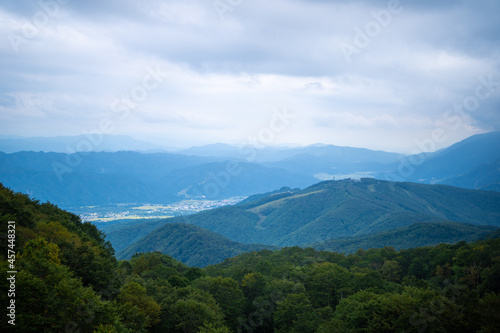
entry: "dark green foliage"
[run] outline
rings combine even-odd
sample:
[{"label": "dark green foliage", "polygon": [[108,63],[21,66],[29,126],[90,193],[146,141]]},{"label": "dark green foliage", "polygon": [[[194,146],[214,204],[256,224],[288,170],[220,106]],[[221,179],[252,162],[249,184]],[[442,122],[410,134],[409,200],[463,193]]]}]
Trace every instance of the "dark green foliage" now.
[{"label": "dark green foliage", "polygon": [[289,294],[284,300],[279,302],[276,310],[274,314],[274,324],[276,333],[314,333],[317,327],[318,321],[318,317],[311,304],[306,294],[302,293],[298,294]]},{"label": "dark green foliage", "polygon": [[[274,300],[271,307],[275,331],[348,332],[419,332],[423,331],[436,332],[454,331],[467,332],[492,332],[500,324],[494,312],[499,310],[498,285],[493,276],[498,277],[500,266],[500,243],[497,239],[483,242],[469,243],[462,242],[454,245],[443,244],[438,246],[396,251],[392,248],[373,249],[368,251],[359,250],[354,254],[346,256],[333,253],[295,247],[272,252],[265,251],[244,254],[205,269],[210,276],[227,276],[240,280],[243,287],[250,273],[242,277],[242,272],[258,271],[262,267],[266,267],[266,274],[261,276],[266,285],[263,293],[251,297]],[[257,329],[268,327],[264,319]],[[496,310],[487,309],[488,304]],[[252,323],[246,321],[245,328]],[[265,313],[261,315],[265,320]]]},{"label": "dark green foliage", "polygon": [[465,223],[447,222],[440,222],[432,223],[427,222],[423,223],[416,223],[410,226],[382,232],[374,234],[348,238],[332,239],[324,242],[308,245],[314,248],[320,250],[332,251],[346,253],[353,253],[360,249],[381,248],[389,244],[396,249],[400,249],[411,248],[434,245],[442,243],[455,243],[461,241],[474,241],[488,237],[494,237],[494,232],[500,233],[500,229],[492,226],[477,226]]},{"label": "dark green foliage", "polygon": [[[21,216],[25,211],[33,217],[31,223],[19,225],[16,290],[17,312],[16,329],[23,332],[171,332],[175,333],[284,332],[318,333],[341,332],[498,332],[500,328],[500,240],[496,238],[471,243],[463,242],[400,250],[389,247],[357,251],[349,255],[298,247],[244,253],[203,269],[190,267],[164,254],[157,252],[135,254],[130,260],[117,262],[99,232],[51,206],[41,209],[39,204],[15,195],[6,189],[0,189],[0,193],[11,209],[10,215]],[[1,260],[0,285],[4,291],[8,289],[7,274],[8,261]],[[6,307],[4,297],[1,306]]]},{"label": "dark green foliage", "polygon": [[236,330],[238,322],[237,319],[243,315],[245,300],[243,292],[236,281],[230,278],[226,278],[218,277],[214,278],[210,277],[205,277],[197,280],[193,283],[194,287],[207,291],[211,294],[220,307],[225,316],[227,324],[231,329]]}]

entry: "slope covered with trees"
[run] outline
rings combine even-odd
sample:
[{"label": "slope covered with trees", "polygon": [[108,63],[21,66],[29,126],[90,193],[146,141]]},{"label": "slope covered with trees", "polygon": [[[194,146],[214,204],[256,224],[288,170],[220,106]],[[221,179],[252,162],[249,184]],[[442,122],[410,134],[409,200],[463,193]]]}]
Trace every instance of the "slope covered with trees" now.
[{"label": "slope covered with trees", "polygon": [[[390,247],[376,250],[359,251],[349,255],[296,247],[272,251],[264,250],[243,254],[204,269],[190,267],[158,252],[136,254],[130,260],[116,261],[112,250],[100,232],[91,224],[81,222],[78,217],[47,203],[42,204],[0,186],[0,217],[3,235],[7,234],[7,221],[16,221],[16,311],[15,328],[2,321],[3,331],[42,332],[170,332],[176,333],[291,332],[317,333],[337,332],[499,332],[498,312],[500,308],[500,241],[496,232],[488,240],[397,251]],[[6,249],[2,242],[0,282],[4,295],[9,286],[7,276],[8,264]],[[6,309],[7,297],[1,297],[2,307]]]},{"label": "slope covered with trees", "polygon": [[171,222],[186,222],[215,232],[240,243],[260,243],[279,246],[291,246],[323,242],[332,238],[359,236],[405,227],[420,222],[462,222],[477,225],[485,225],[500,226],[500,193],[495,192],[470,190],[448,186],[393,182],[370,179],[361,179],[361,181],[349,180],[321,182],[303,190],[292,190],[287,188],[263,197],[259,196],[252,197],[238,205],[220,208],[184,217],[173,218]]},{"label": "slope covered with trees", "polygon": [[149,234],[118,253],[117,256],[120,259],[128,259],[136,253],[152,252],[156,251],[167,254],[184,263],[191,266],[202,267],[221,262],[226,258],[233,257],[242,253],[267,249],[273,249],[277,247],[255,244],[241,244],[230,240],[225,237],[208,230],[192,225],[184,223],[168,223]]},{"label": "slope covered with trees", "polygon": [[[232,241],[220,235],[197,226],[184,223],[170,223],[172,219],[154,220],[156,221],[142,220],[125,221],[109,223],[104,222],[96,224],[105,234],[117,252],[117,258],[122,259],[129,258],[137,252],[149,252],[158,251],[191,266],[203,267],[207,265],[219,263],[226,259],[245,252],[277,248],[269,245],[246,245]],[[331,239],[323,242],[301,245],[301,247],[311,247],[318,250],[333,251],[343,253],[353,253],[360,249],[382,248],[386,246],[392,246],[396,249],[402,249],[436,245],[442,243],[454,244],[460,241],[475,241],[491,235],[500,228],[489,226],[478,226],[465,223],[449,222],[428,222],[414,223],[407,227],[399,228],[367,235]],[[189,221],[187,215],[184,220]]]},{"label": "slope covered with trees", "polygon": [[343,253],[354,253],[359,249],[363,249],[382,248],[389,245],[398,250],[419,247],[436,245],[442,243],[447,243],[452,244],[464,241],[473,242],[488,237],[500,228],[489,226],[476,226],[464,223],[448,222],[424,222],[422,223],[416,223],[410,226],[373,234],[347,238],[333,239],[320,243],[310,244],[309,246],[315,249],[320,250],[331,251]]}]

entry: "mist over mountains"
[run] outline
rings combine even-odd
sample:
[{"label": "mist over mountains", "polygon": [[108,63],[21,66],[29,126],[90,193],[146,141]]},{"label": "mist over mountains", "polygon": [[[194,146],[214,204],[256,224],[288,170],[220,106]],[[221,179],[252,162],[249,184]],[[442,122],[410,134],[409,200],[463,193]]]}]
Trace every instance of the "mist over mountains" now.
[{"label": "mist over mountains", "polygon": [[[222,199],[237,196],[245,196],[273,191],[282,187],[304,188],[322,180],[370,177],[395,181],[408,181],[432,184],[445,184],[474,189],[499,190],[500,132],[492,132],[474,136],[437,152],[410,156],[367,149],[326,145],[313,145],[305,147],[239,147],[223,144],[206,145],[176,152],[153,152],[159,147],[124,137],[105,137],[102,146],[96,146],[95,150],[120,150],[130,142],[129,149],[138,151],[75,152],[71,154],[52,152],[66,149],[80,137],[64,137],[40,139],[12,138],[0,140],[0,147],[11,153],[0,152],[0,182],[16,191],[27,193],[42,201],[49,201],[63,207],[125,203],[165,203],[195,198],[200,199]],[[31,151],[11,152],[23,148],[33,150],[40,149],[40,152]]]},{"label": "mist over mountains", "polygon": [[172,148],[134,139],[129,136],[123,135],[115,135],[89,134],[84,135],[72,136],[42,137],[0,137],[0,151],[6,153],[11,153],[23,151],[46,152],[50,152],[65,153],[69,154],[79,152],[88,152],[92,151],[97,152],[134,151],[151,152],[166,152],[174,149]]}]

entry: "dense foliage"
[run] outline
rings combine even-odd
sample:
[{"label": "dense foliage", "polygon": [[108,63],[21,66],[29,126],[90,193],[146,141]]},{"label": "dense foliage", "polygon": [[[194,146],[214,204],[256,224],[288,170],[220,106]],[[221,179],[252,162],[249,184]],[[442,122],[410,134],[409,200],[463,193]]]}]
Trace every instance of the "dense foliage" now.
[{"label": "dense foliage", "polygon": [[[376,250],[359,251],[349,255],[296,247],[247,253],[203,269],[190,267],[161,253],[136,254],[128,261],[115,261],[112,249],[95,227],[50,204],[40,204],[0,186],[0,219],[4,234],[7,221],[16,221],[16,264],[18,272],[16,279],[16,330],[23,332],[167,332],[191,333],[272,332],[493,332],[500,332],[500,240],[493,239],[472,243],[461,242],[454,245],[443,245],[397,251],[389,247]],[[9,261],[2,257],[0,282],[3,296],[8,288],[6,273]],[[6,308],[5,299],[2,295],[2,308]],[[11,329],[3,318],[2,325]]]},{"label": "dense foliage", "polygon": [[500,229],[492,226],[477,226],[465,223],[447,222],[421,222],[405,227],[368,235],[346,238],[338,238],[315,244],[309,244],[310,247],[320,250],[348,253],[354,253],[359,249],[381,248],[389,244],[396,249],[403,249],[436,245],[442,243],[454,244],[460,241],[476,241],[488,236],[493,232]]}]

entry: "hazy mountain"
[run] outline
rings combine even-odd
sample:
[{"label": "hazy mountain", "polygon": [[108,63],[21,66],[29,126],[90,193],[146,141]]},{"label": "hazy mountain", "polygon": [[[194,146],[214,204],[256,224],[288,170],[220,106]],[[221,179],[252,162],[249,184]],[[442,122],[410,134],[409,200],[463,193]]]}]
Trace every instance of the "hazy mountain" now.
[{"label": "hazy mountain", "polygon": [[234,164],[228,161],[219,161],[215,158],[190,156],[163,153],[145,154],[134,152],[60,154],[62,153],[20,152],[11,154],[0,153],[0,182],[16,191],[27,193],[42,201],[48,201],[64,207],[91,205],[102,205],[112,203],[134,203],[138,202],[165,203],[193,197],[214,199],[248,195],[268,191],[288,185],[303,187],[314,183],[314,178],[296,174],[283,170],[247,163]]},{"label": "hazy mountain", "polygon": [[200,146],[196,146],[186,149],[178,151],[179,154],[194,156],[204,156],[219,157],[235,159],[242,159],[243,157],[239,151],[238,147],[227,144],[221,143],[214,143],[216,144],[211,144]]},{"label": "hazy mountain", "polygon": [[416,223],[410,226],[373,234],[348,238],[340,238],[328,240],[320,243],[310,244],[310,246],[317,250],[331,251],[345,253],[354,253],[359,249],[382,248],[386,246],[393,246],[396,250],[427,246],[431,246],[443,243],[453,244],[462,241],[471,242],[486,238],[493,237],[494,233],[500,230],[499,228],[490,226],[479,226],[463,223],[450,222],[432,223]]},{"label": "hazy mountain", "polygon": [[0,152],[11,153],[23,151],[48,152],[70,153],[95,151],[94,152],[134,151],[151,152],[163,152],[174,149],[172,148],[154,144],[134,139],[128,136],[122,135],[88,135],[47,137],[8,137],[0,138]]},{"label": "hazy mountain", "polygon": [[[391,182],[371,179],[363,179],[359,181],[346,180],[322,182],[300,191],[287,190],[233,206],[220,208],[184,217],[181,221],[193,224],[218,233],[235,241],[243,243],[259,243],[284,246],[315,243],[338,237],[349,237],[385,231],[408,226],[418,222],[440,222],[445,221],[462,222],[478,225],[487,225],[500,226],[500,193],[462,189],[449,186]],[[174,218],[172,222],[181,222],[180,218]]]},{"label": "hazy mountain", "polygon": [[396,163],[401,155],[399,154],[380,151],[375,151],[363,148],[344,147],[331,145],[320,144],[316,144],[303,147],[270,147],[234,146],[226,144],[218,143],[203,146],[193,147],[186,150],[179,151],[180,154],[195,156],[204,156],[221,157],[238,160],[244,160],[261,163],[265,165],[282,168],[293,172],[311,175],[322,172],[327,172],[331,174],[341,172],[355,172],[359,171],[372,172],[378,172],[394,169],[387,165]]},{"label": "hazy mountain", "polygon": [[219,199],[240,196],[245,196],[268,191],[290,185],[290,186],[303,188],[315,183],[315,179],[309,176],[290,172],[286,170],[272,167],[266,167],[258,164],[241,162],[236,164],[230,161],[209,163],[176,170],[170,173],[159,180],[157,184],[160,188],[167,189],[172,192],[177,194],[180,198],[200,198]]},{"label": "hazy mountain", "polygon": [[484,164],[472,168],[466,172],[458,176],[449,178],[442,182],[443,183],[455,186],[467,188],[487,190],[500,191],[500,157],[497,160]]},{"label": "hazy mountain", "polygon": [[395,171],[378,175],[377,177],[384,179],[411,181],[436,184],[446,184],[477,189],[487,189],[498,190],[500,186],[500,170],[497,165],[500,160],[500,132],[492,132],[484,134],[475,135],[444,149],[432,154],[427,154],[423,159],[418,156],[412,159],[419,162],[411,164],[412,157],[405,158],[406,163],[399,163],[400,171]]},{"label": "hazy mountain", "polygon": [[400,154],[369,150],[361,148],[329,146],[313,146],[302,149],[297,149],[298,154],[289,157],[279,161],[264,164],[271,166],[282,168],[292,172],[314,176],[318,179],[323,180],[329,179],[358,178],[374,176],[378,173],[396,169]]},{"label": "hazy mountain", "polygon": [[271,246],[261,245],[246,245],[235,242],[215,233],[193,225],[181,223],[167,224],[154,231],[117,254],[117,259],[128,259],[136,253],[157,251],[167,254],[180,261],[188,265],[202,267],[221,262],[225,259],[247,252],[256,251],[264,249],[275,249]]},{"label": "hazy mountain", "polygon": [[[500,172],[498,166],[500,159],[500,131],[474,136],[452,146],[434,153],[420,154],[425,161],[409,175],[401,175],[397,170],[401,162],[401,155],[359,148],[341,147],[320,144],[303,147],[271,147],[260,150],[241,151],[236,147],[220,144],[192,148],[189,152],[206,156],[191,156],[187,154],[159,153],[144,154],[136,152],[98,152],[67,154],[59,153],[19,152],[10,154],[0,153],[0,181],[14,190],[29,194],[42,201],[50,201],[64,207],[139,202],[163,203],[190,198],[220,199],[235,196],[244,196],[267,192],[286,186],[304,188],[320,180],[371,177],[429,183],[437,183],[477,189],[500,190]],[[253,164],[246,161],[246,157],[253,157]],[[60,137],[58,142],[62,145],[65,137]]]}]

